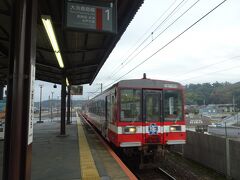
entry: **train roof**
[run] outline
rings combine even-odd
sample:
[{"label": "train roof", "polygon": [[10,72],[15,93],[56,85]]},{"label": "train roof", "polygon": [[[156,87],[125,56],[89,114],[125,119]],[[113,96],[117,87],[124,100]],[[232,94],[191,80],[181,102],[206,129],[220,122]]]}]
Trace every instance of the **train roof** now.
[{"label": "train roof", "polygon": [[183,87],[180,83],[171,81],[160,80],[148,79],[133,79],[129,80],[123,80],[118,82],[117,85],[119,87],[139,88],[161,88],[178,88],[182,89]]},{"label": "train roof", "polygon": [[[115,87],[126,88],[136,88],[143,89],[141,88],[152,89],[161,89],[165,88],[172,89],[182,89],[184,88],[180,83],[176,82],[163,80],[159,80],[143,78],[144,79],[136,79],[122,80],[115,84],[110,87],[104,91],[103,94]],[[90,101],[101,95],[102,93],[100,94],[99,94],[90,100]]]}]

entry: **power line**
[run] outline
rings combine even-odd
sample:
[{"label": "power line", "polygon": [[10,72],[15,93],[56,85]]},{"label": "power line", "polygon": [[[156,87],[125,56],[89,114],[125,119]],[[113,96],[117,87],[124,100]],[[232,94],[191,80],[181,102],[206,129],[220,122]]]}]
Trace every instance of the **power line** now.
[{"label": "power line", "polygon": [[183,31],[174,38],[155,52],[152,54],[147,58],[136,66],[126,73],[119,78],[115,81],[112,83],[108,85],[106,86],[108,86],[115,83],[121,79],[125,76],[130,73],[137,68],[147,61],[159,52],[165,48],[170,44],[173,42],[182,35],[198,23],[219,7],[225,2],[228,0],[224,0],[216,6],[207,13],[204,15],[199,19]]},{"label": "power line", "polygon": [[171,76],[173,77],[174,76],[178,76],[179,77],[183,76],[187,74],[191,74],[189,73],[197,71],[208,68],[209,67],[214,66],[218,64],[224,63],[224,62],[238,58],[240,58],[240,56],[235,56],[233,57],[232,57],[228,59],[223,60],[219,62],[210,64],[208,65],[202,66],[198,68],[196,68],[185,73],[177,74]]},{"label": "power line", "polygon": [[180,81],[180,82],[184,82],[184,81],[197,78],[202,76],[211,74],[220,72],[225,71],[231,70],[232,69],[239,68],[240,66],[232,66],[232,67],[220,70],[208,73],[199,75],[200,76],[197,76],[190,78],[185,79]]},{"label": "power line", "polygon": [[161,28],[161,24],[162,26],[165,22],[166,21],[172,16],[180,9],[181,5],[183,6],[185,4],[182,4],[183,2],[185,3],[189,0],[187,0],[184,2],[184,0],[169,14],[165,19],[164,19],[162,23],[157,26],[153,31],[154,33],[160,26]]},{"label": "power line", "polygon": [[[202,74],[198,76],[193,77],[182,80],[179,82],[183,82],[187,80],[193,79],[207,75],[220,72],[227,71],[232,69],[239,68],[240,66],[232,66],[232,67],[216,71],[208,73]],[[215,63],[209,65],[203,66],[199,68],[197,68],[188,72],[183,74],[183,75],[188,74],[191,72],[193,72],[198,70],[207,69],[205,68],[213,66],[219,64],[220,64],[227,61],[237,58],[239,58],[240,56],[235,56],[229,59],[225,60]],[[180,76],[182,75],[175,75],[179,77]]]},{"label": "power line", "polygon": [[[200,1],[201,0],[198,0],[194,3],[185,11],[177,18],[168,26],[162,31],[160,32],[154,40],[150,42],[146,45],[134,56],[121,68],[118,72],[129,63],[130,63],[131,59],[132,60],[138,55],[146,48],[156,39],[162,34],[178,20],[184,15]],[[128,74],[128,73],[124,75],[120,78],[118,79],[120,79],[124,76]]]},{"label": "power line", "polygon": [[[124,65],[123,63],[125,63],[139,48],[147,41],[150,36],[151,38],[152,33],[156,31],[157,29],[161,27],[161,25],[165,23],[178,9],[179,11],[180,4],[181,6],[183,2],[187,0],[182,0],[170,13],[157,27],[153,30],[151,34],[146,37],[128,56],[123,61],[120,65],[115,68],[113,72],[109,77],[113,77],[120,71],[117,71],[115,70],[122,66],[123,66],[120,70],[128,64],[129,62],[128,62]],[[150,30],[163,15],[173,6],[176,1],[174,3],[170,5],[170,6],[158,19],[145,33],[143,36],[146,34],[147,34],[148,30]],[[136,44],[142,39],[140,38],[137,42]],[[131,57],[130,61],[133,59]]]},{"label": "power line", "polygon": [[200,0],[198,0],[194,3],[185,11],[176,19],[162,31],[150,42],[145,46],[126,63],[122,68],[126,66],[128,64],[138,55],[145,49],[156,39],[161,35],[169,28],[175,23],[183,16],[198,3]]},{"label": "power line", "polygon": [[161,35],[174,24],[183,16],[198,3],[200,0],[196,0],[198,1],[194,1],[196,2],[194,3],[185,11],[177,18],[169,25],[155,37],[152,41],[147,44],[136,54],[132,57],[131,57],[127,63],[121,67],[121,69],[115,73],[115,74],[122,70],[127,64],[128,64],[137,56],[145,49],[156,39]]},{"label": "power line", "polygon": [[[97,94],[99,94],[99,92],[103,93],[102,92],[103,85],[104,84],[100,83],[101,86],[94,91],[88,93]],[[99,91],[99,90],[100,90],[101,91]]]},{"label": "power line", "polygon": [[[126,53],[127,55],[130,51],[131,50],[132,50],[134,46],[136,46],[142,39],[151,29],[167,12],[169,12],[167,11],[173,7],[173,5],[178,1],[176,0],[166,9],[168,10],[165,10],[157,20],[144,32],[136,42]],[[113,71],[114,73],[116,69],[117,70],[125,61],[121,63],[117,66],[115,66],[117,67],[112,69],[114,69]],[[124,59],[122,58],[126,55],[124,55],[119,59]],[[108,76],[111,77],[113,73],[110,75]]]}]

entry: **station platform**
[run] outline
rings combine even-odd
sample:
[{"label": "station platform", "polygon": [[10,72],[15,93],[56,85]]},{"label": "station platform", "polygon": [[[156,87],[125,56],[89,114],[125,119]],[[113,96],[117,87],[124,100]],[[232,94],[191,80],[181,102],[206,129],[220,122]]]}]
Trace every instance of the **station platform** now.
[{"label": "station platform", "polygon": [[32,157],[32,180],[41,180],[45,179],[52,180],[60,180],[99,179],[105,180],[112,179],[136,179],[136,178],[113,153],[109,148],[104,145],[103,140],[99,139],[99,135],[95,134],[94,130],[87,125],[80,117],[73,117],[72,124],[66,126],[66,136],[59,136],[60,128],[60,121],[44,121],[44,123],[34,124],[33,156]]}]

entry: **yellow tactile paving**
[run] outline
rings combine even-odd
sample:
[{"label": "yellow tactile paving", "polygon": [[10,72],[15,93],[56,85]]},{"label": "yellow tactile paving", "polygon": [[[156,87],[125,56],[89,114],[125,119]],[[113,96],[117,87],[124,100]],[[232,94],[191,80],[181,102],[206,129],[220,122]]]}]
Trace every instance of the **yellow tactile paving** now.
[{"label": "yellow tactile paving", "polygon": [[77,114],[77,120],[78,132],[79,142],[80,160],[81,176],[83,180],[100,180],[100,177],[96,168],[95,163],[92,156],[87,140],[85,135],[84,132],[82,125],[80,121],[80,116],[79,118]]}]

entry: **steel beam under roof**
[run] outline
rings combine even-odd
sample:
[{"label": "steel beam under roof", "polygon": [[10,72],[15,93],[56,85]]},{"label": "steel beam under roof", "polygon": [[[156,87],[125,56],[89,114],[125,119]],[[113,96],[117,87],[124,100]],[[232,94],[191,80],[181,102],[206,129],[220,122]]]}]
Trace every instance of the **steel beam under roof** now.
[{"label": "steel beam under roof", "polygon": [[[74,31],[66,29],[63,24],[64,12],[64,0],[40,0],[38,6],[38,13],[37,36],[36,78],[37,79],[55,83],[61,84],[61,76],[52,77],[48,72],[52,72],[54,68],[59,70],[59,67],[55,56],[41,20],[41,15],[49,15],[51,17],[59,46],[61,52],[65,67],[61,72],[62,76],[68,75],[69,77],[70,84],[78,84],[87,83],[91,84],[118,41],[131,21],[143,2],[143,0],[130,0],[132,1],[120,0],[117,1],[117,27],[118,31],[117,34],[102,33],[83,31]],[[0,2],[0,23],[5,25],[0,27],[0,43],[1,47],[0,56],[0,65],[2,60],[3,61],[9,60],[9,55],[8,51],[10,42],[11,8],[12,10],[10,0],[5,0]],[[88,77],[84,76],[81,81],[81,72],[85,72],[89,72]],[[71,76],[79,73],[79,79],[71,78]],[[6,82],[6,79],[0,79],[1,82]],[[8,68],[7,63],[5,63],[5,68]],[[91,63],[91,66],[87,67],[85,66]],[[45,77],[41,75],[45,73]],[[44,64],[47,66],[43,68]]]}]

